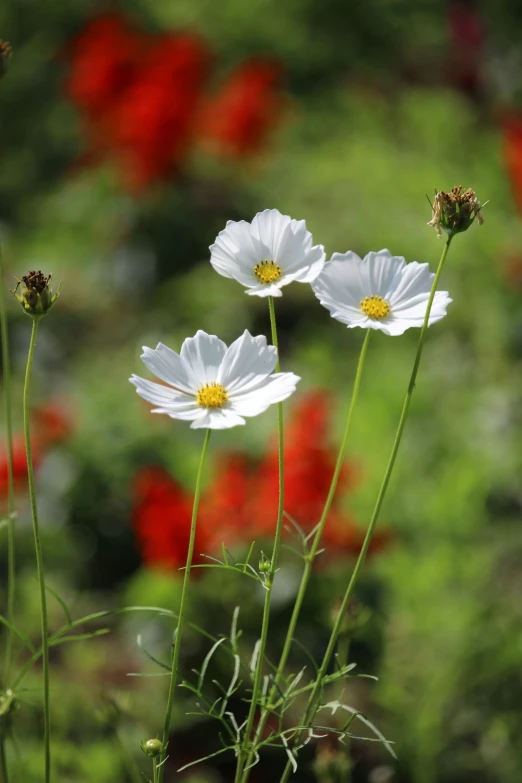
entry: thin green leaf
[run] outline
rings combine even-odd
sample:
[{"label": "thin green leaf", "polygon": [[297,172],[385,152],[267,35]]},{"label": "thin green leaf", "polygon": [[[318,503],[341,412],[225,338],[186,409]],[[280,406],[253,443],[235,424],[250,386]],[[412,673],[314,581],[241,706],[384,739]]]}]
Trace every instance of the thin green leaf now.
[{"label": "thin green leaf", "polygon": [[93,638],[106,635],[110,633],[112,629],[106,628],[102,629],[98,629],[94,631],[89,633],[79,634],[72,634],[67,636],[63,636],[58,639],[53,641],[49,641],[49,646],[57,646],[63,643],[71,642],[84,641]]},{"label": "thin green leaf", "polygon": [[218,646],[225,641],[225,637],[221,638],[212,647],[207,655],[204,660],[199,674],[198,683],[198,689],[200,693],[202,690],[207,669],[211,659]]},{"label": "thin green leaf", "polygon": [[168,665],[162,662],[156,658],[142,645],[141,640],[141,634],[138,634],[137,639],[137,644],[140,650],[153,662],[171,674],[171,667]]},{"label": "thin green leaf", "polygon": [[226,747],[204,757],[202,757],[185,765],[176,771],[181,772],[195,765],[203,762],[211,758],[213,758],[227,751],[232,750],[232,747]]},{"label": "thin green leaf", "polygon": [[73,621],[71,613],[67,605],[63,599],[59,595],[56,591],[47,584],[45,586],[47,591],[55,598],[62,608],[64,612],[68,625],[71,625]]},{"label": "thin green leaf", "polygon": [[0,615],[0,623],[10,629],[25,645],[34,655],[35,649],[27,637],[23,634],[11,623],[7,619]]}]

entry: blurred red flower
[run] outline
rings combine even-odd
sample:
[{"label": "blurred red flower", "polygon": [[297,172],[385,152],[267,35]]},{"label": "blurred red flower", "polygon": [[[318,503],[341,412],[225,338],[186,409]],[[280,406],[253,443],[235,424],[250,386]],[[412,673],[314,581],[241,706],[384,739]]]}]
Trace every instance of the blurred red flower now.
[{"label": "blurred red flower", "polygon": [[[18,490],[24,487],[27,481],[27,464],[25,446],[25,442],[23,433],[16,433],[13,437],[13,474],[15,490]],[[6,498],[9,486],[8,473],[8,457],[6,444],[4,443],[0,451],[0,496]],[[38,441],[33,440],[32,445],[33,468],[37,470],[41,462],[42,456],[42,451]]]},{"label": "blurred red flower", "polygon": [[191,142],[197,109],[210,64],[210,55],[204,43],[197,37],[187,34],[159,36],[135,80],[121,96],[110,116],[110,133],[112,144],[123,161],[129,186],[135,190],[141,190],[152,182],[176,170],[188,151]]},{"label": "blurred red flower", "polygon": [[132,81],[138,72],[149,43],[148,37],[132,26],[124,16],[114,13],[91,19],[69,45],[67,54],[70,64],[70,69],[65,86],[66,94],[76,106],[84,111],[90,119],[96,119],[110,110],[122,92]]},{"label": "blurred red flower", "polygon": [[[227,547],[246,546],[253,541],[274,537],[278,500],[278,457],[276,446],[256,465],[243,454],[222,454],[212,482],[201,499],[198,521],[197,562],[203,562],[200,553],[219,554],[223,541]],[[286,431],[285,466],[285,509],[305,533],[310,532],[319,520],[329,488],[337,456],[328,440],[329,396],[317,390],[305,395],[297,406]],[[161,468],[150,467],[138,471],[135,494],[134,526],[144,562],[178,568],[184,566],[188,545],[192,500],[191,494],[186,492]],[[342,556],[358,554],[363,540],[363,533],[342,507],[343,495],[353,487],[356,470],[346,463],[342,468],[338,493],[332,505],[322,540],[328,554]],[[377,532],[372,541],[372,552],[382,549],[389,540],[388,531]]]},{"label": "blurred red flower", "polygon": [[282,69],[278,63],[269,60],[251,59],[241,64],[228,78],[215,94],[207,98],[201,110],[200,123],[200,136],[213,150],[228,156],[239,157],[259,151],[268,133],[278,123],[284,103],[280,88]]},{"label": "blurred red flower", "polygon": [[52,401],[43,405],[33,407],[31,413],[34,435],[38,441],[42,448],[44,448],[64,441],[72,434],[73,428],[73,424],[71,419],[64,404],[59,401]]},{"label": "blurred red flower", "polygon": [[502,137],[503,154],[514,197],[518,210],[522,215],[522,114],[514,110],[504,112],[500,122],[500,126]]},{"label": "blurred red flower", "polygon": [[[134,500],[133,520],[135,533],[143,560],[147,565],[164,567],[170,569],[177,569],[185,565],[189,542],[192,506],[192,497],[174,481],[164,469],[158,466],[151,466],[140,469],[133,480]],[[200,554],[206,547],[204,541],[204,525],[198,525],[193,563],[202,562]]]},{"label": "blurred red flower", "polygon": [[70,69],[65,85],[66,94],[80,111],[89,149],[82,162],[95,161],[111,156],[120,164],[127,187],[132,191],[139,192],[154,182],[176,173],[199,137],[210,143],[213,150],[231,155],[242,155],[257,151],[266,135],[279,116],[282,100],[279,93],[280,65],[265,60],[251,60],[241,65],[214,96],[205,100],[203,90],[210,71],[212,56],[206,43],[192,33],[148,34],[134,26],[125,16],[113,13],[90,20],[68,48],[67,53]]}]

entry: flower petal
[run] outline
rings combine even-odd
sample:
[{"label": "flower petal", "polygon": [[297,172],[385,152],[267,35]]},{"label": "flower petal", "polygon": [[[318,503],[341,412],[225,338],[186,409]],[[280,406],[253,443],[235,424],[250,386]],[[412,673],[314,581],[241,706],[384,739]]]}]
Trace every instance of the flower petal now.
[{"label": "flower petal", "polygon": [[247,391],[243,390],[238,391],[233,397],[229,397],[228,406],[238,414],[249,417],[257,415],[267,410],[270,405],[286,399],[295,391],[296,385],[299,381],[300,377],[292,373],[278,373],[266,378],[259,382],[255,389]]},{"label": "flower petal", "polygon": [[226,227],[218,236],[215,243],[210,247],[211,253],[211,265],[223,276],[236,279],[241,283],[247,286],[258,283],[254,270],[255,266],[270,255],[270,249],[252,234],[250,224],[245,221],[229,221]]},{"label": "flower petal", "polygon": [[406,264],[404,257],[393,257],[388,249],[384,249],[380,251],[368,253],[365,257],[363,263],[367,264],[369,276],[369,287],[372,293],[368,295],[380,296],[387,300],[389,295],[390,291],[394,289],[394,284],[400,275]]},{"label": "flower petal", "polygon": [[175,390],[168,386],[164,386],[147,380],[133,374],[129,380],[136,388],[139,395],[145,400],[170,412],[174,412],[177,410],[187,410],[197,405],[195,397]]},{"label": "flower petal", "polygon": [[236,426],[245,424],[245,420],[232,409],[224,407],[225,408],[212,408],[206,409],[204,415],[194,420],[190,427],[193,429],[201,428],[214,429],[228,429]]},{"label": "flower petal", "polygon": [[277,209],[267,209],[255,215],[252,221],[251,228],[252,234],[270,251],[267,260],[272,260],[279,265],[279,248],[284,237],[289,234],[293,236],[291,228],[291,224],[296,222],[286,215],[282,215]]},{"label": "flower petal", "polygon": [[277,349],[273,346],[268,346],[265,336],[253,337],[246,329],[242,336],[229,346],[221,364],[218,375],[216,380],[226,388],[229,397],[238,391],[252,388],[274,371],[277,361]]},{"label": "flower petal", "polygon": [[214,335],[210,335],[199,329],[194,338],[187,338],[182,345],[180,356],[182,364],[191,385],[196,391],[204,384],[215,382],[217,378],[219,367],[227,349],[226,344]]},{"label": "flower petal", "polygon": [[162,343],[158,343],[156,349],[152,349],[144,346],[141,358],[147,368],[156,376],[176,389],[192,395],[197,389],[191,388],[187,374],[179,355]]}]

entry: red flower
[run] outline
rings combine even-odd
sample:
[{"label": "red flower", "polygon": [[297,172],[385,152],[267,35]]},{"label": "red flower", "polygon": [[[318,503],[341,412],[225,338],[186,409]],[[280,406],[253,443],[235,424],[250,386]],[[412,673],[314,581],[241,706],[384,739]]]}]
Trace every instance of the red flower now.
[{"label": "red flower", "polygon": [[203,84],[207,76],[210,56],[206,45],[196,36],[188,34],[168,34],[154,37],[136,29],[122,15],[112,14],[91,20],[70,47],[71,70],[66,83],[66,93],[83,114],[84,125],[93,156],[97,158],[108,154],[115,155],[121,164],[129,187],[136,190],[168,175],[177,167],[187,150]]},{"label": "red flower", "polygon": [[[24,436],[21,432],[13,436],[13,474],[15,490],[19,490],[25,487],[27,480],[27,465]],[[7,496],[9,484],[8,475],[8,462],[7,447],[4,442],[0,451],[0,496],[5,497]],[[42,453],[39,443],[33,441],[32,446],[33,467],[36,470],[41,463]]]},{"label": "red flower", "polygon": [[513,110],[505,113],[501,120],[501,126],[504,159],[511,184],[515,201],[519,211],[522,215],[522,114]]},{"label": "red flower", "polygon": [[259,59],[252,59],[243,63],[233,72],[215,95],[208,98],[201,111],[200,126],[201,138],[213,148],[227,155],[239,157],[257,152],[265,140],[267,134],[277,123],[280,117],[284,102],[280,92],[281,66],[275,62]]},{"label": "red flower", "polygon": [[35,436],[42,447],[46,447],[64,441],[71,435],[73,428],[72,422],[61,402],[50,402],[44,405],[33,407],[31,411]]},{"label": "red flower", "polygon": [[130,25],[126,18],[118,14],[109,14],[90,20],[68,49],[71,68],[65,87],[68,97],[91,118],[98,118],[111,108],[122,92],[132,81],[137,73],[148,43],[148,37]]},{"label": "red flower", "polygon": [[[302,398],[294,412],[285,436],[285,510],[305,532],[309,532],[319,521],[330,486],[337,456],[329,443],[327,427],[330,399],[324,392],[310,392]],[[278,496],[278,449],[274,446],[260,465],[255,479],[253,492],[257,509],[257,524],[265,534],[273,535],[277,512]],[[331,521],[339,505],[339,493],[344,492],[353,485],[353,476],[349,467],[345,464],[342,469],[339,481],[339,489],[330,514]],[[331,526],[330,520],[325,531],[326,536]],[[345,525],[350,525],[344,514]]]},{"label": "red flower", "polygon": [[[195,552],[220,556],[222,542],[228,547],[247,546],[253,541],[274,537],[278,503],[278,449],[273,447],[259,464],[255,465],[246,456],[239,454],[222,455],[212,483],[203,493],[199,510],[197,531],[198,539]],[[319,521],[329,489],[337,455],[330,447],[327,428],[330,400],[326,394],[316,391],[304,396],[296,408],[286,432],[285,465],[285,509],[306,534],[310,532]],[[144,562],[178,568],[184,565],[188,546],[192,503],[192,495],[179,487],[162,468],[150,467],[139,471],[135,484],[136,502],[134,513],[134,526]],[[354,524],[342,506],[342,497],[354,484],[354,468],[346,463],[341,472],[338,491],[327,520],[322,542],[328,553],[336,555],[358,555],[364,538],[364,531]],[[373,536],[371,550],[376,551],[383,548],[389,540],[389,535],[385,530]],[[205,562],[204,558],[198,557],[194,562]]]},{"label": "red flower", "polygon": [[173,34],[159,37],[142,66],[137,77],[121,96],[110,116],[109,131],[111,143],[118,152],[124,164],[130,188],[139,190],[176,169],[187,153],[191,140],[194,121],[201,96],[201,91],[207,76],[210,58],[207,48],[197,37],[187,34]]},{"label": "red flower", "polygon": [[[192,506],[192,499],[169,475],[164,469],[158,466],[150,466],[140,470],[133,481],[135,503],[133,515],[134,528],[141,554],[145,564],[172,569],[182,568],[186,562],[190,533]],[[200,554],[204,549],[202,526],[198,525],[193,563],[203,562]]]}]

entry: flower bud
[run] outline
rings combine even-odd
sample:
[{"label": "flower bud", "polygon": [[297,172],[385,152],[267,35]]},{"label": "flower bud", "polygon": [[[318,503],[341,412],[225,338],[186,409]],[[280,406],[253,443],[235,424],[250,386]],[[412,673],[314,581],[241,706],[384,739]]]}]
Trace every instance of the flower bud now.
[{"label": "flower bud", "polygon": [[[25,312],[33,318],[38,319],[47,314],[54,304],[60,293],[60,286],[54,295],[50,286],[52,275],[45,276],[41,271],[37,272],[33,270],[16,282],[18,284],[12,293],[22,306]],[[20,285],[22,285],[21,293],[17,293]]]},{"label": "flower bud", "polygon": [[7,69],[10,60],[12,56],[12,50],[10,44],[1,40],[0,41],[0,78],[4,75]]},{"label": "flower bud", "polygon": [[259,561],[259,572],[262,574],[266,574],[270,572],[271,566],[271,562],[264,556],[262,556]]},{"label": "flower bud", "polygon": [[476,217],[480,225],[484,223],[481,211],[482,206],[471,188],[462,193],[462,186],[456,186],[448,193],[442,191],[436,192],[432,209],[432,218],[428,225],[434,227],[440,239],[445,231],[449,237],[467,230],[472,224]]},{"label": "flower bud", "polygon": [[160,740],[156,738],[146,740],[142,740],[141,745],[141,749],[147,756],[152,757],[157,757],[161,753],[162,749],[162,744]]}]

